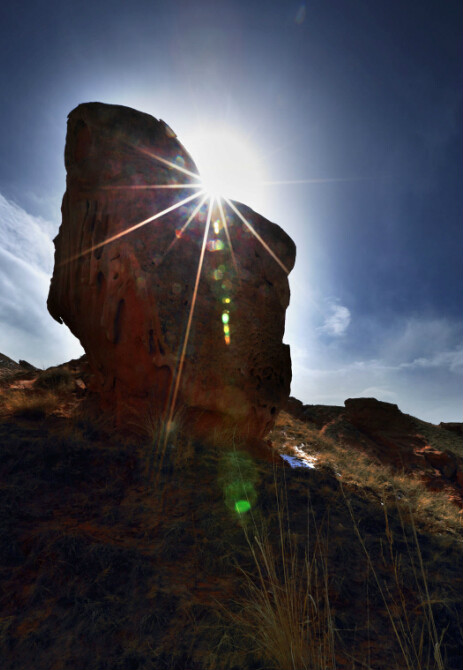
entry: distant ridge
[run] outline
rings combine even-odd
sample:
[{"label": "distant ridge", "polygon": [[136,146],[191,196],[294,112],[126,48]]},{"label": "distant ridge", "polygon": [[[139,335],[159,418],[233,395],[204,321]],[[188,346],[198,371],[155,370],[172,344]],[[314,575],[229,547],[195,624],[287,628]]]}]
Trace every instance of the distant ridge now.
[{"label": "distant ridge", "polygon": [[29,370],[36,370],[37,368],[28,362],[20,359],[18,363],[4,354],[0,353],[0,377],[4,376],[10,373]]}]

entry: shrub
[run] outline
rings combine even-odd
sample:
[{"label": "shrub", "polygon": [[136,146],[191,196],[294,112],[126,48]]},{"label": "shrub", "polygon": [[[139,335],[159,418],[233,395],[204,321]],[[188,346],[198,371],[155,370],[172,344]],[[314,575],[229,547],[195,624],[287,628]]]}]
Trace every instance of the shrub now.
[{"label": "shrub", "polygon": [[37,378],[34,384],[35,387],[41,389],[63,389],[71,387],[73,377],[70,371],[66,368],[62,367],[50,368],[40,373]]}]

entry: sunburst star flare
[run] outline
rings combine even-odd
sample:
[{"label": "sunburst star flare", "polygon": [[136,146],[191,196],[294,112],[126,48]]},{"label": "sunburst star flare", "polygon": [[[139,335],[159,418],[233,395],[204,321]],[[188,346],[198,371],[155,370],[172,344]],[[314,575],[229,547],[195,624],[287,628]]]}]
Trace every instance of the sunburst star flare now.
[{"label": "sunburst star flare", "polygon": [[289,394],[291,371],[289,347],[283,343],[285,311],[289,301],[288,275],[295,261],[295,245],[282,229],[238,202],[213,198],[204,192],[194,162],[166,124],[128,108],[92,103],[80,106],[70,113],[66,146],[67,189],[63,199],[63,220],[55,245],[55,265],[48,302],[49,311],[59,322],[64,321],[82,342],[92,371],[91,392],[103,412],[110,412],[120,426],[134,426],[147,411],[153,413],[169,427],[180,408],[192,434],[208,439],[215,435],[224,444],[230,439],[261,440],[272,426],[279,409]]}]

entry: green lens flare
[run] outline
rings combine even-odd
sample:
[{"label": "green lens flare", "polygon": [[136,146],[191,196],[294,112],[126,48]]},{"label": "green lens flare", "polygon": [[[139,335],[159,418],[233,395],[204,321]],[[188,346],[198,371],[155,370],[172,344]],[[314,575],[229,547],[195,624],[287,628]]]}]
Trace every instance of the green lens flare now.
[{"label": "green lens flare", "polygon": [[225,310],[222,314],[222,322],[223,324],[227,324],[229,321],[229,313],[226,311]]},{"label": "green lens flare", "polygon": [[258,482],[258,475],[254,464],[248,453],[234,451],[232,452],[224,453],[221,459],[219,471],[219,484],[223,491],[225,506],[232,512],[241,516],[246,514],[251,508],[255,508],[258,496],[256,490],[256,486]]},{"label": "green lens flare", "polygon": [[235,504],[235,511],[239,514],[243,514],[250,510],[251,506],[249,502],[246,500],[237,500]]}]

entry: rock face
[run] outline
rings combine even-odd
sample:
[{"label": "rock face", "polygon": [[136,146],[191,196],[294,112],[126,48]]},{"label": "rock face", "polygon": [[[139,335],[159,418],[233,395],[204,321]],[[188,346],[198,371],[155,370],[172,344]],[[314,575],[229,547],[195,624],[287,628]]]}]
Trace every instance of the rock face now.
[{"label": "rock face", "polygon": [[223,204],[224,217],[218,205],[200,204],[198,172],[190,156],[167,125],[150,116],[125,107],[90,103],[79,106],[69,115],[65,154],[67,186],[62,205],[62,224],[55,240],[55,265],[48,301],[48,310],[57,321],[66,323],[85,349],[92,374],[91,390],[98,393],[102,409],[115,411],[119,424],[142,421],[147,411],[161,417],[179,409],[195,434],[234,432],[241,437],[262,438],[273,425],[277,413],[288,397],[291,377],[290,348],[283,343],[285,312],[289,302],[288,275],[295,261],[295,245],[282,229],[241,204]]}]

